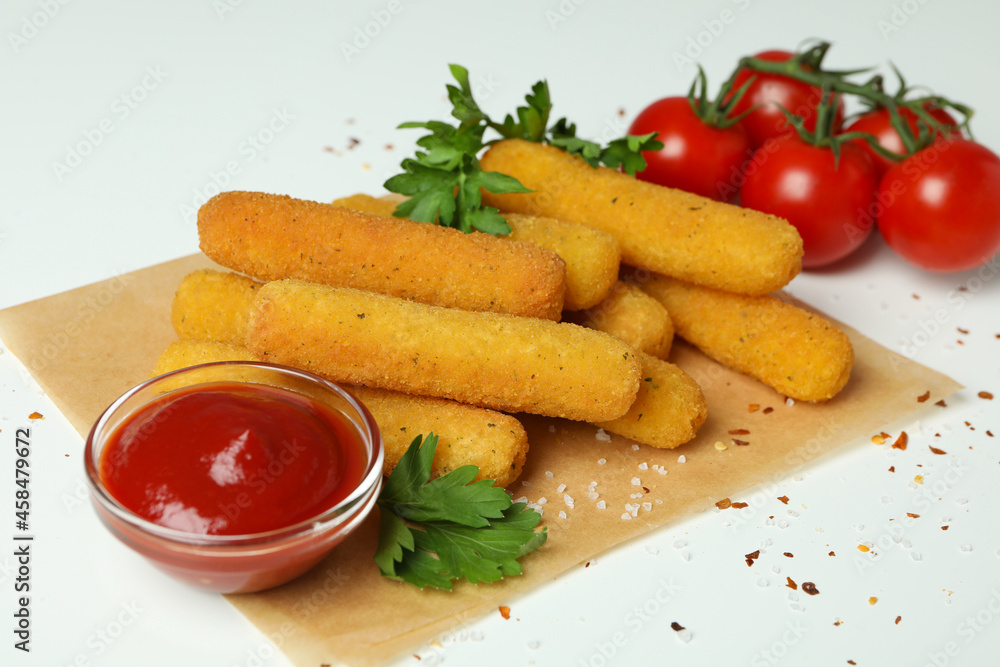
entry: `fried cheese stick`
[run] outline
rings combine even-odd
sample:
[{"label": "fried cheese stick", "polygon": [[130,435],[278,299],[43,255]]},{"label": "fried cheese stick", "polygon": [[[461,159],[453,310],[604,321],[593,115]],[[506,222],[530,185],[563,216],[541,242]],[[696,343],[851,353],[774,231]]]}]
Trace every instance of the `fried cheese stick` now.
[{"label": "fried cheese stick", "polygon": [[[531,243],[554,251],[566,263],[566,289],[563,309],[570,311],[578,311],[595,306],[606,296],[617,281],[620,258],[619,242],[610,234],[596,228],[555,219],[509,213],[504,216],[512,230],[510,234],[503,238]],[[378,198],[363,194],[357,194],[335,200],[332,204],[379,215],[391,216],[399,202],[406,199],[396,196],[390,196]]]},{"label": "fried cheese stick", "polygon": [[510,194],[483,193],[483,201],[503,211],[551,217],[597,227],[614,235],[620,242],[622,263],[677,277],[689,282],[739,293],[761,295],[782,288],[801,270],[802,240],[795,228],[781,218],[638,180],[606,167],[593,168],[581,159],[555,147],[516,139],[495,143],[481,158],[482,169],[513,176],[533,192]]},{"label": "fried cheese stick", "polygon": [[266,284],[256,295],[248,323],[248,348],[260,358],[317,372],[336,381],[453,399],[459,402],[513,412],[524,412],[585,421],[605,421],[625,415],[637,395],[640,379],[640,363],[630,346],[609,335],[567,323],[425,305],[371,292],[284,279]]},{"label": "fried cheese stick", "polygon": [[676,365],[650,355],[640,353],[643,378],[636,400],[627,414],[620,418],[595,425],[613,433],[625,436],[637,442],[664,449],[674,448],[692,439],[707,417],[707,405],[700,387],[692,378]]},{"label": "fried cheese stick", "polygon": [[853,347],[846,334],[823,318],[773,296],[745,296],[693,285],[662,275],[650,274],[646,280],[637,283],[641,289],[660,301],[670,313],[678,335],[697,347],[708,356],[729,367],[756,378],[782,394],[797,400],[824,401],[836,395],[848,381],[854,361]]},{"label": "fried cheese stick", "polygon": [[232,272],[204,269],[190,273],[183,279],[176,292],[171,307],[171,320],[175,331],[180,338],[212,340],[244,345],[246,336],[246,322],[254,296],[262,284],[250,278]]},{"label": "fried cheese stick", "polygon": [[[495,411],[462,404],[444,399],[412,396],[386,390],[344,385],[344,389],[352,394],[369,409],[380,429],[384,446],[384,473],[390,474],[416,435],[434,433],[440,438],[432,466],[432,476],[437,477],[463,465],[475,465],[480,469],[476,479],[493,479],[500,486],[509,486],[521,473],[528,451],[527,432],[516,418]],[[153,374],[157,375],[196,364],[219,361],[258,360],[246,347],[209,340],[183,339],[171,343],[158,358]]]},{"label": "fried cheese stick", "polygon": [[637,350],[662,359],[668,356],[673,341],[674,329],[671,319],[665,307],[657,300],[633,285],[619,281],[604,300],[590,309],[576,313],[563,314],[565,320],[614,335],[627,343]]},{"label": "fried cheese stick", "polygon": [[261,281],[292,278],[375,291],[430,304],[558,320],[561,316],[565,287],[565,264],[555,253],[531,244],[500,239],[484,233],[467,234],[455,229],[363,213],[338,206],[263,193],[227,192],[213,197],[198,210],[198,228],[201,251],[219,264]]}]

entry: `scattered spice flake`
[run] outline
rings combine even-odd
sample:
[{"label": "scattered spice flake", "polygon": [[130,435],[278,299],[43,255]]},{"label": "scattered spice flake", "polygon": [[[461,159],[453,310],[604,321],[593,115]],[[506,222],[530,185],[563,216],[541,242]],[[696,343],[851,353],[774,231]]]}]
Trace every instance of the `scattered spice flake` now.
[{"label": "scattered spice flake", "polygon": [[987,400],[992,400],[994,397],[992,393],[985,391],[981,391],[977,393],[978,397]]},{"label": "scattered spice flake", "polygon": [[930,395],[930,391],[928,389],[925,393],[917,397],[917,401],[921,403],[925,402],[929,399]]},{"label": "scattered spice flake", "polygon": [[716,507],[722,510],[729,508],[732,504],[731,500],[727,497],[715,503]]},{"label": "scattered spice flake", "polygon": [[906,450],[908,441],[908,436],[906,432],[902,431],[896,441],[892,444],[892,448],[895,449]]},{"label": "scattered spice flake", "polygon": [[847,660],[847,664],[852,665],[856,665],[857,663],[853,660],[849,660],[851,659]]},{"label": "scattered spice flake", "polygon": [[40,413],[36,411],[29,414],[28,418],[32,420],[35,420],[44,419],[44,416]]},{"label": "scattered spice flake", "polygon": [[789,577],[786,576],[787,584],[786,582],[786,587],[790,588],[794,590],[798,590],[798,586],[796,582]]},{"label": "scattered spice flake", "polygon": [[674,631],[679,632],[685,630],[684,626],[680,625],[677,621],[672,621],[670,626]]},{"label": "scattered spice flake", "polygon": [[958,331],[963,334],[969,334],[969,330],[961,328],[962,327],[956,327],[957,331]]},{"label": "scattered spice flake", "polygon": [[828,555],[832,557],[835,557],[836,555],[834,551],[832,550],[831,550]]},{"label": "scattered spice flake", "polygon": [[742,509],[747,507],[749,503],[743,502],[733,502],[732,504],[731,502],[731,507],[737,509]]},{"label": "scattered spice flake", "polygon": [[499,606],[499,611],[501,615],[505,620],[509,620],[510,616],[510,610],[509,606]]},{"label": "scattered spice flake", "polygon": [[862,552],[869,552],[870,548],[867,546],[863,544],[859,544],[857,547],[858,550]]},{"label": "scattered spice flake", "polygon": [[947,407],[947,405],[944,399],[941,399],[934,404],[941,407]]},{"label": "scattered spice flake", "polygon": [[912,293],[911,295],[914,300],[920,300],[920,296],[915,293]]},{"label": "scattered spice flake", "polygon": [[765,407],[763,411],[764,414],[768,414],[772,412],[773,412],[773,407]]},{"label": "scattered spice flake", "polygon": [[956,342],[959,346],[960,345],[964,346],[966,344],[961,339],[957,339]]},{"label": "scattered spice flake", "polygon": [[907,512],[906,515],[911,518],[920,518],[920,515],[915,513]]},{"label": "scattered spice flake", "polygon": [[348,143],[347,150],[352,150],[362,142],[355,137],[349,137]]},{"label": "scattered spice flake", "polygon": [[751,444],[747,441],[741,440],[739,439],[733,438],[731,439],[734,445],[739,446],[747,446]]},{"label": "scattered spice flake", "polygon": [[931,446],[929,446],[930,451],[934,454],[939,455],[945,455],[947,452],[944,450]]},{"label": "scattered spice flake", "polygon": [[892,466],[887,470],[890,472],[895,472],[895,468],[896,467]]},{"label": "scattered spice flake", "polygon": [[991,430],[986,430],[985,433],[990,437],[994,437],[993,432],[992,434]]},{"label": "scattered spice flake", "polygon": [[753,565],[755,560],[759,558],[760,553],[759,549],[753,552],[745,555],[746,562],[748,567]]},{"label": "scattered spice flake", "polygon": [[809,595],[813,596],[819,594],[818,588],[816,586],[813,582],[803,582],[801,586],[803,591]]},{"label": "scattered spice flake", "polygon": [[787,505],[790,499],[786,496],[781,496],[777,498],[782,503]]},{"label": "scattered spice flake", "polygon": [[795,556],[790,552],[784,552],[784,556],[789,558],[793,558]]},{"label": "scattered spice flake", "polygon": [[869,605],[873,606],[877,603],[878,599],[878,598],[873,596],[868,599],[868,601]]},{"label": "scattered spice flake", "polygon": [[[751,413],[755,412],[760,409],[760,408],[759,404],[750,404],[749,407],[749,412]],[[1000,335],[997,336],[1000,337]]]},{"label": "scattered spice flake", "polygon": [[842,621],[838,619],[834,622],[834,626],[839,626],[843,624],[843,621]]},{"label": "scattered spice flake", "polygon": [[914,477],[914,481],[918,484],[922,484],[924,483],[924,479],[923,475],[917,475]]},{"label": "scattered spice flake", "polygon": [[895,624],[897,625],[899,624],[901,620],[901,616],[898,615],[895,620]]},{"label": "scattered spice flake", "polygon": [[943,525],[942,527],[941,525],[941,530],[945,531],[949,529],[950,526],[948,525]]},{"label": "scattered spice flake", "polygon": [[739,428],[741,429],[734,429],[727,431],[731,435],[746,435],[750,434],[750,430]]}]

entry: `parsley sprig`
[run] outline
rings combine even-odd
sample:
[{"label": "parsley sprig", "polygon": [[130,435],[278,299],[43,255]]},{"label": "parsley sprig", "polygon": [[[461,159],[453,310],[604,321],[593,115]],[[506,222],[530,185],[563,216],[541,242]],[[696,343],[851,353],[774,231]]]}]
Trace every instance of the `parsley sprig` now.
[{"label": "parsley sprig", "polygon": [[384,576],[407,582],[420,588],[431,587],[450,590],[455,579],[465,578],[472,583],[490,582],[522,572],[517,559],[541,546],[546,540],[546,529],[535,532],[541,516],[523,503],[513,503],[510,495],[501,488],[494,487],[492,480],[472,481],[479,471],[474,465],[463,466],[430,481],[431,467],[438,439],[433,433],[424,438],[417,435],[387,480],[378,500],[381,519],[379,540],[375,560]]},{"label": "parsley sprig", "polygon": [[[484,147],[497,141],[514,138],[550,144],[580,157],[593,167],[601,165],[622,169],[631,176],[646,167],[641,151],[660,150],[662,144],[654,139],[656,133],[618,138],[605,146],[578,137],[576,127],[564,117],[549,125],[552,104],[547,81],[536,82],[525,98],[525,104],[499,122],[489,116],[476,101],[470,84],[468,70],[452,63],[450,70],[458,85],[447,84],[448,97],[453,108],[451,114],[458,122],[457,126],[440,121],[402,123],[399,128],[422,128],[431,132],[415,142],[422,150],[401,162],[402,173],[386,180],[386,190],[410,197],[393,212],[396,216],[453,227],[469,232],[475,229],[493,234],[507,234],[511,230],[497,209],[481,205],[481,188],[496,194],[530,192],[516,179],[497,172],[483,172],[477,157]],[[491,130],[499,136],[489,141],[483,141],[486,130]]]}]

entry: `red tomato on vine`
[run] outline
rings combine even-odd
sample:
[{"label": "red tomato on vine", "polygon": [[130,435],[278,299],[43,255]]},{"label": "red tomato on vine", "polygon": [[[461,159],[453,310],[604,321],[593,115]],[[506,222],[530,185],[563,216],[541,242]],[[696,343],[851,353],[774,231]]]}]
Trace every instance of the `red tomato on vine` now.
[{"label": "red tomato on vine", "polygon": [[[879,108],[863,114],[844,128],[844,132],[864,132],[874,136],[880,146],[894,153],[905,156],[907,152],[905,145],[896,128],[892,125],[889,111],[885,108]],[[944,109],[930,105],[924,105],[932,117],[943,125],[951,127],[945,134],[950,137],[961,137],[961,131],[955,118]],[[856,139],[852,142],[866,152],[872,160],[881,175],[897,162],[879,154],[865,139]],[[899,107],[899,114],[910,130],[914,138],[919,137],[918,115],[907,107]],[[941,131],[935,131],[934,135],[940,135]]]}]

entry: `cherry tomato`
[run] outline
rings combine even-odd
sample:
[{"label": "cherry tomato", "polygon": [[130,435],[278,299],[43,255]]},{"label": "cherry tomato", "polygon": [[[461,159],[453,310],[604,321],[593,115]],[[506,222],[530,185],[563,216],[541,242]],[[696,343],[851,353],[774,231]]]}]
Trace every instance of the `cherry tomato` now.
[{"label": "cherry tomato", "polygon": [[[897,154],[905,155],[906,151],[902,140],[890,121],[890,113],[884,108],[879,108],[862,115],[845,128],[843,132],[865,132],[873,135],[881,146]],[[896,163],[875,151],[866,140],[858,139],[852,141],[869,155],[881,175]],[[949,131],[947,136],[960,137],[962,132],[957,126],[957,121],[945,109],[926,105],[927,110],[936,120],[945,125],[955,126],[955,129]],[[898,111],[912,131],[914,137],[919,136],[918,116],[908,108],[902,107]]]},{"label": "cherry tomato", "polygon": [[[755,171],[748,168],[745,182],[740,192],[741,205],[785,218],[800,231],[804,247],[803,267],[810,268],[825,266],[846,256],[862,244],[875,227],[870,212],[879,180],[870,159],[859,149],[848,143],[841,145],[838,161],[830,148],[812,146],[793,134],[778,138],[756,154],[751,164],[758,165]],[[768,155],[760,156],[761,151],[767,151]]]},{"label": "cherry tomato", "polygon": [[683,190],[721,201],[731,201],[737,192],[741,165],[750,156],[750,146],[744,129],[737,123],[725,128],[714,127],[701,120],[695,113],[686,97],[668,97],[652,103],[637,116],[629,128],[628,134],[637,135],[658,132],[657,139],[665,145],[661,150],[643,152],[648,167],[637,175],[638,179]]},{"label": "cherry tomato", "polygon": [[878,200],[882,210],[878,219],[879,229],[890,247],[907,260],[921,267],[938,272],[953,272],[975,268],[989,261],[1000,249],[1000,158],[986,147],[967,139],[939,137],[933,144],[890,168],[879,183]]},{"label": "cherry tomato", "polygon": [[[738,90],[751,76],[755,77],[745,94],[734,107],[733,114],[738,115],[756,105],[761,105],[742,119],[753,148],[761,146],[767,138],[785,135],[793,131],[779,104],[790,112],[803,118],[807,130],[814,131],[816,122],[816,108],[822,98],[821,88],[781,75],[759,72],[744,68],[739,71],[734,80],[733,91]],[[791,59],[795,54],[781,50],[771,50],[758,53],[754,57],[767,61],[782,62]],[[838,128],[843,119],[843,105],[838,103],[835,111],[834,128]]]}]

